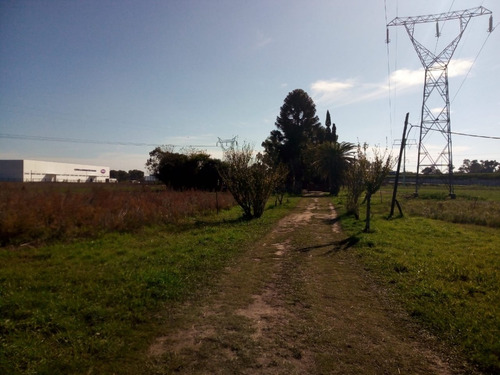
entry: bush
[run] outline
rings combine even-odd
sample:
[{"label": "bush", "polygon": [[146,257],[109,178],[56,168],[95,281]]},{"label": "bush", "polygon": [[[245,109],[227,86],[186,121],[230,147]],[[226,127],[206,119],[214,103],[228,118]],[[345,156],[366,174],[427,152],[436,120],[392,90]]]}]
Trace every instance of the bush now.
[{"label": "bush", "polygon": [[250,146],[244,145],[241,150],[235,149],[231,149],[225,152],[224,157],[225,164],[219,171],[225,185],[241,208],[243,209],[245,218],[258,218],[262,216],[267,202],[274,189],[283,182],[286,175],[285,171],[282,167],[273,168],[266,164],[259,155],[255,160],[253,157],[253,151]]}]

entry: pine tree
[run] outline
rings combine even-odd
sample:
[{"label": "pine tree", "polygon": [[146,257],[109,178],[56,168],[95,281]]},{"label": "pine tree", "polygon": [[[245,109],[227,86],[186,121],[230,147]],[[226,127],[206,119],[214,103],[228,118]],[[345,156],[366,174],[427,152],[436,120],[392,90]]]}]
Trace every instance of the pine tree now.
[{"label": "pine tree", "polygon": [[275,123],[277,129],[272,131],[270,135],[262,144],[268,157],[286,165],[289,171],[288,182],[289,188],[294,192],[300,192],[304,184],[307,168],[305,158],[308,148],[312,145],[317,145],[323,142],[325,138],[325,128],[322,127],[316,114],[316,107],[311,97],[303,89],[297,89],[290,92],[285,99]]}]

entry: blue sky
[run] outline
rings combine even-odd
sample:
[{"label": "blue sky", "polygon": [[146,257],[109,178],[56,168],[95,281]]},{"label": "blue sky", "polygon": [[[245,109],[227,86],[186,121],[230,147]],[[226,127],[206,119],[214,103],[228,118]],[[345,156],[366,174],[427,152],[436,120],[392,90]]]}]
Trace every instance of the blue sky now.
[{"label": "blue sky", "polygon": [[[500,19],[500,3],[493,0],[350,0],[258,0],[110,1],[49,1],[1,0],[0,8],[0,159],[34,159],[110,166],[114,169],[145,169],[144,165],[154,145],[171,144],[179,151],[184,147],[195,146],[221,158],[216,139],[237,137],[240,143],[251,143],[258,152],[262,142],[275,127],[274,122],[287,93],[297,88],[304,89],[315,101],[318,115],[323,123],[328,109],[341,141],[366,142],[373,146],[394,148],[396,155],[406,112],[410,112],[410,123],[419,124],[424,76],[420,62],[403,27],[390,28],[390,45],[385,45],[386,23],[396,17],[431,14],[484,6],[493,12],[495,25]],[[487,38],[488,16],[472,18],[449,66],[452,132],[500,137],[500,27]],[[453,137],[453,162],[458,168],[464,159],[500,159],[500,140],[457,136]],[[437,50],[457,35],[458,23],[449,22],[441,26],[443,35],[437,42],[434,24],[419,25],[415,33],[424,46]],[[413,145],[407,152],[407,169],[416,164],[417,150]],[[417,139],[416,129],[409,138]],[[71,140],[96,141],[86,143]]]}]

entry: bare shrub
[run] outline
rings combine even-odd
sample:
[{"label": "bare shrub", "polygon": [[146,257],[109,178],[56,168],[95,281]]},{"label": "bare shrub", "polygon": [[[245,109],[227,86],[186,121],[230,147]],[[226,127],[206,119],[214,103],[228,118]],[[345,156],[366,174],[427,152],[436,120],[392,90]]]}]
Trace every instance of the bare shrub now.
[{"label": "bare shrub", "polygon": [[274,190],[279,184],[283,182],[286,175],[285,169],[280,167],[272,167],[265,163],[263,159],[260,155],[254,158],[252,149],[249,145],[245,145],[240,149],[231,149],[226,151],[224,155],[224,160],[225,164],[219,172],[227,189],[231,192],[235,200],[243,210],[245,218],[257,218],[261,217],[264,211],[266,203]]},{"label": "bare shrub", "polygon": [[356,158],[351,163],[346,173],[345,184],[347,191],[347,208],[348,212],[355,215],[356,219],[359,219],[359,199],[363,193],[365,193],[366,211],[366,225],[364,231],[366,232],[370,230],[371,207],[371,198],[380,188],[385,178],[390,171],[393,163],[392,157],[386,153],[383,154],[378,150],[374,148],[372,160],[370,160],[367,154],[368,145],[364,143],[363,147],[358,145]]}]

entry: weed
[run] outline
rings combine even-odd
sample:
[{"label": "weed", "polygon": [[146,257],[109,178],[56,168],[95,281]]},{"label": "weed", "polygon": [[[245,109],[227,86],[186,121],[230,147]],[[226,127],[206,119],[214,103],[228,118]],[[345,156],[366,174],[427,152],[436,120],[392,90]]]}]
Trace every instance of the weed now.
[{"label": "weed", "polygon": [[48,241],[95,236],[103,232],[122,231],[133,231],[145,225],[153,225],[171,223],[192,215],[218,209],[226,209],[235,204],[229,193],[220,193],[216,200],[215,193],[194,191],[180,192],[115,185],[89,185],[81,186],[77,184],[33,184],[1,183],[0,188],[0,246],[26,244],[34,242],[41,243]]}]

